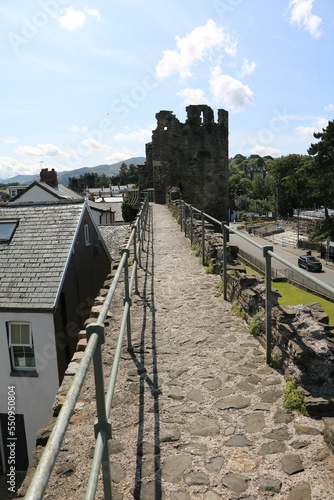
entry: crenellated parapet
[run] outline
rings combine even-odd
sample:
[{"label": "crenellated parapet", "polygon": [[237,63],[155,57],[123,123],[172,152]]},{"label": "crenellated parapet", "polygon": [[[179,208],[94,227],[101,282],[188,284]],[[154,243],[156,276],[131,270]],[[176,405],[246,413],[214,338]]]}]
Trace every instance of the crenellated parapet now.
[{"label": "crenellated parapet", "polygon": [[222,220],[228,220],[228,112],[222,109],[218,109],[218,119],[215,123],[214,113],[210,106],[204,105],[189,105],[186,109],[187,117],[183,124],[171,111],[163,110],[156,114],[157,126],[152,133],[152,141],[146,145],[146,164],[140,170],[140,178],[139,182],[141,190],[150,187],[154,187],[155,197],[155,203],[166,204],[166,191],[171,186],[176,186],[180,189],[183,199],[188,203],[195,205],[210,214]]}]

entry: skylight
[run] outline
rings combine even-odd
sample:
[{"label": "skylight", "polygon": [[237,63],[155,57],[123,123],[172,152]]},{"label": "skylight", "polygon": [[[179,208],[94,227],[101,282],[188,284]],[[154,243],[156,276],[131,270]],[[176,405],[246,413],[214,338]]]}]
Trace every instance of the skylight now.
[{"label": "skylight", "polygon": [[11,238],[12,238],[18,224],[18,220],[0,220],[0,243],[3,243],[10,242]]}]

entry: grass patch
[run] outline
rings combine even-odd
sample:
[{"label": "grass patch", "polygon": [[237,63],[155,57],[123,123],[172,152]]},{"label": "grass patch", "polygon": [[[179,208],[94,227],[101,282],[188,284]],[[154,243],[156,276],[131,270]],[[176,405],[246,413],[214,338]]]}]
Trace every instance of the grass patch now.
[{"label": "grass patch", "polygon": [[286,387],[283,390],[283,404],[285,409],[290,410],[294,410],[298,413],[304,415],[308,414],[304,401],[304,395],[302,391],[297,388],[296,380],[291,380],[286,383]]},{"label": "grass patch", "polygon": [[196,257],[199,257],[201,254],[201,248],[199,244],[193,244],[191,247],[191,248],[194,252]]},{"label": "grass patch", "polygon": [[251,320],[249,323],[249,331],[250,335],[254,336],[258,336],[261,334],[262,328],[260,317],[259,313],[258,315],[257,313]]},{"label": "grass patch", "polygon": [[[316,302],[320,303],[329,317],[329,324],[332,325],[334,324],[334,303],[330,301],[313,294],[291,284],[286,282],[273,282],[271,287],[278,290],[281,295],[279,299],[279,304],[282,306],[292,306],[302,304],[308,304]],[[249,266],[245,266],[246,268],[246,272],[250,274],[255,274],[261,276]]]},{"label": "grass patch", "polygon": [[213,274],[214,272],[214,265],[212,260],[211,259],[207,266],[205,271],[206,271],[207,274]]},{"label": "grass patch", "polygon": [[281,295],[279,299],[279,304],[283,306],[290,306],[302,304],[309,304],[315,302],[319,302],[322,306],[329,317],[329,323],[332,325],[334,322],[334,303],[299,288],[289,283],[283,282],[276,282],[272,284],[272,287],[277,289]]},{"label": "grass patch", "polygon": [[245,312],[239,302],[237,300],[233,302],[231,308],[232,312],[237,316],[241,317],[244,320],[248,319],[247,318],[247,316]]}]

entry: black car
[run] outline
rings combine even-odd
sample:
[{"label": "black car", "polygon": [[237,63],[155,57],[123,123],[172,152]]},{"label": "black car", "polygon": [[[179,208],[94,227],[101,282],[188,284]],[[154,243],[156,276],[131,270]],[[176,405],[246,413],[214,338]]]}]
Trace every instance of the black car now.
[{"label": "black car", "polygon": [[303,255],[298,258],[298,267],[303,268],[309,271],[319,272],[322,271],[322,265],[320,261],[316,257],[308,255]]}]

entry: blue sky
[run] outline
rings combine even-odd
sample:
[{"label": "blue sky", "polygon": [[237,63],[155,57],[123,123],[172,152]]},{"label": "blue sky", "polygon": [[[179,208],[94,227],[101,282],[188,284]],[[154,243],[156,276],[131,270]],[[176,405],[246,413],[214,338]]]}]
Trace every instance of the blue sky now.
[{"label": "blue sky", "polygon": [[0,6],[0,75],[1,84],[0,105],[0,178],[5,179],[18,174],[39,173],[41,166],[61,171],[106,163],[110,164],[135,156],[145,156],[145,146],[156,126],[155,114],[162,109],[173,111],[181,121],[185,120],[185,107],[189,104],[208,104],[213,108],[217,120],[217,109],[223,108],[229,112],[230,143],[229,157],[239,153],[279,156],[294,153],[307,154],[308,147],[314,140],[312,132],[322,130],[334,116],[333,48],[334,44],[334,0],[162,0],[124,0],[120,2],[60,0],[2,0]]}]

